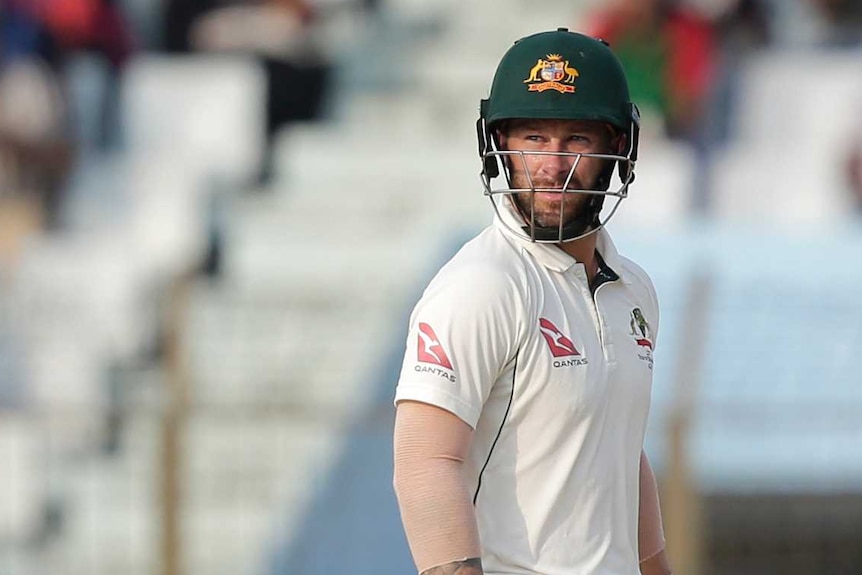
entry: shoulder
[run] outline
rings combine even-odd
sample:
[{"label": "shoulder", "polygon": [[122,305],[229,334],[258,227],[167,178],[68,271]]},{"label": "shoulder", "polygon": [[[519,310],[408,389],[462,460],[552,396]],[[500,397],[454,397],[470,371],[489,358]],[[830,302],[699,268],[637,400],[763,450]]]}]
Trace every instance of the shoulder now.
[{"label": "shoulder", "polygon": [[630,282],[633,288],[648,299],[657,314],[659,308],[657,294],[652,280],[648,274],[643,268],[633,261],[623,256],[619,256],[619,260],[622,271],[625,276]]},{"label": "shoulder", "polygon": [[486,299],[494,295],[525,295],[524,290],[527,285],[527,270],[520,250],[509,242],[496,228],[489,227],[462,247],[438,272],[426,288],[425,296],[442,290],[460,292],[479,300]]},{"label": "shoulder", "polygon": [[647,272],[638,264],[632,260],[623,256],[619,256],[619,260],[622,270],[631,283],[639,288],[654,294],[655,290],[652,280]]},{"label": "shoulder", "polygon": [[599,232],[597,244],[598,249],[605,259],[635,294],[640,299],[646,299],[655,305],[656,311],[658,307],[655,287],[648,273],[639,265],[632,260],[622,255],[617,249],[608,232],[604,229]]}]

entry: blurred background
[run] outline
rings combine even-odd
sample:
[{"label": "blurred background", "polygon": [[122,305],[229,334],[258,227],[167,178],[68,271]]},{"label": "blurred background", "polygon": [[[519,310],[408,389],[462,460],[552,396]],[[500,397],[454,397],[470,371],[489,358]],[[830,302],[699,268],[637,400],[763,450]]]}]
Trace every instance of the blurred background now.
[{"label": "blurred background", "polygon": [[500,56],[517,37],[562,26],[607,38],[623,60],[644,119],[637,181],[610,226],[619,250],[648,269],[657,285],[663,312],[647,447],[661,483],[669,546],[676,572],[687,575],[862,574],[862,88],[862,3],[858,0],[543,0],[1,0],[0,22],[0,575],[295,575],[414,573],[391,490],[391,406],[410,309],[434,271],[467,239],[490,222],[492,211],[480,191],[474,121]]}]

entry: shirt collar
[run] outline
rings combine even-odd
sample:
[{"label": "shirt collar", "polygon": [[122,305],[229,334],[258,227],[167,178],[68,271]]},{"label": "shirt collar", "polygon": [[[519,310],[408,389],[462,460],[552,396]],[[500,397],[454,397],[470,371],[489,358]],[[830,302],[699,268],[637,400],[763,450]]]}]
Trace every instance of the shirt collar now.
[{"label": "shirt collar", "polygon": [[[579,262],[554,244],[534,242],[513,233],[499,218],[495,218],[495,225],[510,241],[532,255],[535,260],[550,270],[563,273],[567,271]],[[603,228],[596,232],[597,238],[596,248],[608,268],[619,276],[625,284],[629,284],[630,280],[622,273],[622,267],[619,254],[607,231]]]},{"label": "shirt collar", "polygon": [[624,272],[624,267],[620,256],[612,240],[610,235],[606,229],[602,228],[597,233],[597,250],[608,267],[619,276],[623,283],[630,284],[630,280]]}]

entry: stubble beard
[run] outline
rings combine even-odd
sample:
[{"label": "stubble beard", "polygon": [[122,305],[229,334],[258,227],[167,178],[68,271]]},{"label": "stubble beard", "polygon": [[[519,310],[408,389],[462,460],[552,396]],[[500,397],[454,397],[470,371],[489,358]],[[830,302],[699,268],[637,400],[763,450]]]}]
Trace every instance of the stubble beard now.
[{"label": "stubble beard", "polygon": [[[531,214],[536,226],[546,228],[553,228],[560,227],[561,214],[563,227],[575,220],[589,198],[588,194],[573,192],[566,193],[534,192],[522,192],[512,195],[513,202],[529,226],[531,222]],[[514,173],[512,179],[512,188],[530,188],[530,182],[523,173]],[[533,181],[535,189],[556,189],[561,190],[564,182]],[[581,183],[577,178],[573,177],[569,185],[569,189],[584,189]]]}]

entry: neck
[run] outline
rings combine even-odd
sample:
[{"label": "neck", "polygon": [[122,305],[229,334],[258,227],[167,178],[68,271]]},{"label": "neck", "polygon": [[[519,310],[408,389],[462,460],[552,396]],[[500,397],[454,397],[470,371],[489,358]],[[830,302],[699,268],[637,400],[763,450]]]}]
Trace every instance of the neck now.
[{"label": "neck", "polygon": [[593,233],[585,237],[565,243],[557,244],[560,249],[585,266],[586,272],[589,280],[592,281],[598,271],[598,262],[595,255],[597,242],[597,234]]}]

